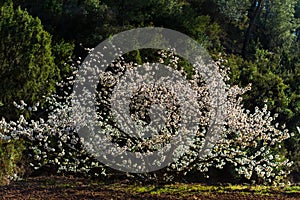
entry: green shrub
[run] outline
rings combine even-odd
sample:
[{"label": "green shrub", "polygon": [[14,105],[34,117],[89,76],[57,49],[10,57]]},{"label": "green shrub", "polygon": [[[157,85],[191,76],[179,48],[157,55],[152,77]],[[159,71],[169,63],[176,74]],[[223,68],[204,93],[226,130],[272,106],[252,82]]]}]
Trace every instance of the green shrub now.
[{"label": "green shrub", "polygon": [[9,183],[10,180],[18,177],[24,175],[25,171],[24,165],[25,161],[23,154],[23,152],[25,149],[25,142],[22,140],[18,140],[4,141],[0,140],[0,185]]}]

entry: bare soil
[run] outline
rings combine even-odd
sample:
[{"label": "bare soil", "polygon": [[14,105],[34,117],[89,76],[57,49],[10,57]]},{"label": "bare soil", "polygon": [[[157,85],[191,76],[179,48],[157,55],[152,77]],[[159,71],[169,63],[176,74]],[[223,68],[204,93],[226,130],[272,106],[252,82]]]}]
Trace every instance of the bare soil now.
[{"label": "bare soil", "polygon": [[124,181],[120,181],[113,183],[108,183],[92,181],[88,179],[70,177],[52,176],[50,177],[45,176],[39,177],[29,178],[25,180],[14,182],[8,185],[0,187],[0,199],[26,200],[39,199],[47,200],[68,199],[88,199],[111,200],[135,200],[139,199],[148,200],[158,200],[162,199],[173,200],[181,199],[196,200],[200,199],[211,200],[245,200],[282,199],[291,200],[300,199],[300,195],[294,194],[283,194],[283,193],[264,195],[251,193],[231,192],[211,192],[197,193],[169,194],[165,193],[159,194],[152,194],[145,192],[136,192],[132,190],[132,183]]}]

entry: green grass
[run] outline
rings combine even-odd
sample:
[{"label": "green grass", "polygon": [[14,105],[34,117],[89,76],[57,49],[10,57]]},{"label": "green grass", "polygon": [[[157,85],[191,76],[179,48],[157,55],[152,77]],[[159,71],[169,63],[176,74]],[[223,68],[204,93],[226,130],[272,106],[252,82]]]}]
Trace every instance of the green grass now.
[{"label": "green grass", "polygon": [[168,194],[173,195],[178,195],[182,196],[200,193],[204,194],[219,193],[225,193],[234,192],[246,194],[258,194],[266,196],[276,194],[300,194],[300,186],[288,186],[284,188],[276,187],[272,186],[252,185],[254,186],[246,185],[240,185],[218,186],[214,186],[199,184],[183,184],[179,183],[175,184],[160,186],[148,185],[144,186],[140,185],[131,185],[119,187],[115,185],[111,187],[115,189],[120,189],[125,191],[129,191],[136,194],[139,193],[148,193],[154,195]]},{"label": "green grass", "polygon": [[291,186],[284,188],[285,193],[290,194],[300,194],[300,186]]}]

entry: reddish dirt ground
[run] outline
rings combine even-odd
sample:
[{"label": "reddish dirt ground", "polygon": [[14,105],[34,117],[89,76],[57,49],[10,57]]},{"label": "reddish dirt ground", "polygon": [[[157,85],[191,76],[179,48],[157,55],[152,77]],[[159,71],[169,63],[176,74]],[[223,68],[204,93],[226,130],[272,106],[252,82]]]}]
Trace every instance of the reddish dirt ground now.
[{"label": "reddish dirt ground", "polygon": [[256,194],[244,194],[235,192],[221,193],[204,193],[184,194],[184,196],[171,194],[164,194],[156,195],[144,193],[131,192],[125,188],[129,183],[122,182],[107,184],[94,182],[87,179],[68,177],[37,177],[33,178],[29,178],[23,181],[13,182],[9,185],[0,187],[0,199],[24,200],[43,199],[41,200],[74,199],[88,199],[111,200],[135,200],[139,199],[148,200],[158,200],[163,199],[172,200],[183,199],[194,200],[203,199],[214,200],[212,199],[221,200],[232,200],[239,199],[243,200],[284,199],[291,200],[300,199],[300,196],[295,195],[275,194],[271,196],[267,196]]}]

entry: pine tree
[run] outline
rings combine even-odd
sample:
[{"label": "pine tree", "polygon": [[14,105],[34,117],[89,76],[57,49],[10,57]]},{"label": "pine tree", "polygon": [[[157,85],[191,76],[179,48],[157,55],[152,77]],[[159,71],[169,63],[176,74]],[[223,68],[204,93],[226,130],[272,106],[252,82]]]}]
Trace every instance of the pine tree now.
[{"label": "pine tree", "polygon": [[41,100],[43,95],[46,95],[52,92],[55,88],[55,83],[59,78],[59,69],[54,63],[54,58],[51,51],[51,38],[50,34],[43,30],[40,20],[31,16],[25,11],[21,10],[20,7],[14,9],[12,3],[4,3],[0,11],[0,94],[0,101],[4,104],[0,108],[0,115],[9,118],[13,118],[15,114],[15,109],[13,105],[13,101],[19,102],[22,100],[30,104]]}]

